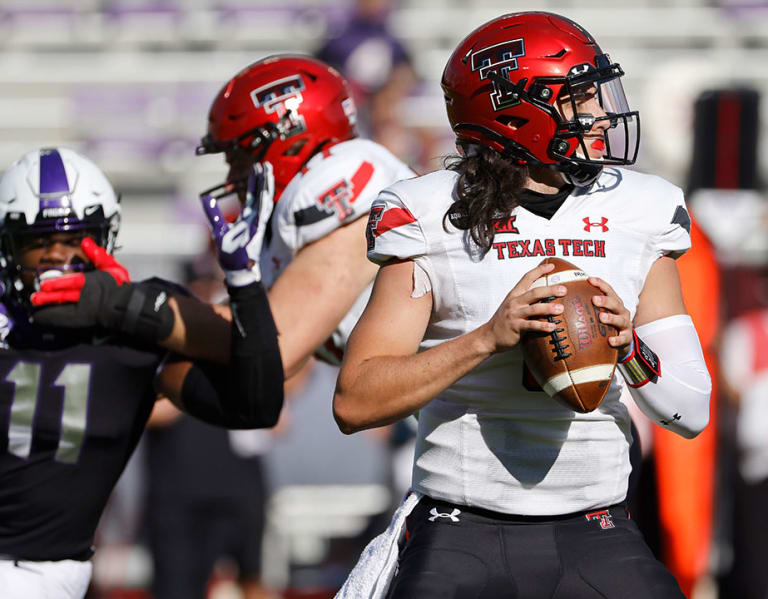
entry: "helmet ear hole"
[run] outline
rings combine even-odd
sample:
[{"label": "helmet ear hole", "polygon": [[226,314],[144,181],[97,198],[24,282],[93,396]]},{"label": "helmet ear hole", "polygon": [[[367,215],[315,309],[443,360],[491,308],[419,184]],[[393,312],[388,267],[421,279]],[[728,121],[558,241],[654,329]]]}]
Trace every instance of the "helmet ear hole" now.
[{"label": "helmet ear hole", "polygon": [[524,118],[508,115],[499,115],[495,120],[502,125],[507,127],[512,130],[516,130],[519,129],[529,122],[529,120]]},{"label": "helmet ear hole", "polygon": [[308,140],[306,138],[297,141],[286,149],[282,155],[290,157],[291,156],[295,156],[299,154],[306,144]]}]

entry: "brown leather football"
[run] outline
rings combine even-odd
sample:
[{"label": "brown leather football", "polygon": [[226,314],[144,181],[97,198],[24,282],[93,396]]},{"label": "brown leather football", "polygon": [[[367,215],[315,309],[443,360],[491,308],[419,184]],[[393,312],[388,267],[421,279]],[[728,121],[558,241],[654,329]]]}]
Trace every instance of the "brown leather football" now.
[{"label": "brown leather football", "polygon": [[547,394],[562,401],[573,410],[583,413],[592,411],[600,405],[610,385],[618,357],[618,351],[609,345],[608,338],[618,333],[614,327],[601,322],[598,317],[601,308],[594,306],[591,297],[602,292],[587,281],[589,275],[573,264],[560,258],[547,258],[542,263],[554,263],[556,269],[534,282],[533,287],[547,285],[562,284],[567,288],[567,294],[560,298],[549,298],[542,300],[563,303],[564,311],[559,315],[547,318],[559,325],[553,333],[529,333],[523,337],[522,350],[526,365],[537,382]]}]

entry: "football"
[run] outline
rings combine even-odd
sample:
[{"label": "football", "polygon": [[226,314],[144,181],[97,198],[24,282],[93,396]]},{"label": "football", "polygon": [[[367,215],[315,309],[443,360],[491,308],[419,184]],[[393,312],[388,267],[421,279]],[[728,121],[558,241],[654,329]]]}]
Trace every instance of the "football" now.
[{"label": "football", "polygon": [[619,352],[608,344],[608,337],[618,334],[616,328],[599,321],[599,312],[603,310],[592,303],[592,297],[603,292],[588,282],[588,274],[570,262],[559,258],[547,258],[542,263],[553,263],[556,269],[534,282],[532,287],[561,284],[566,287],[568,293],[564,297],[541,300],[563,303],[564,311],[559,315],[546,318],[559,325],[553,333],[528,333],[522,339],[522,351],[526,366],[536,381],[547,394],[561,401],[573,410],[583,413],[595,410],[603,400],[612,380]]}]

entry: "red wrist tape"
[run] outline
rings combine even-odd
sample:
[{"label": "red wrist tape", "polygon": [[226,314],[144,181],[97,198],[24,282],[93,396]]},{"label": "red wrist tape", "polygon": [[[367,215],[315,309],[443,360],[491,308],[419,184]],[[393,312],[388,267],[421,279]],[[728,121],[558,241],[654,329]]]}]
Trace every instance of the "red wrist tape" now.
[{"label": "red wrist tape", "polygon": [[649,382],[656,382],[661,375],[660,359],[637,335],[636,331],[633,328],[633,347],[632,352],[617,364],[617,367],[627,383],[630,387],[635,388],[641,387]]}]

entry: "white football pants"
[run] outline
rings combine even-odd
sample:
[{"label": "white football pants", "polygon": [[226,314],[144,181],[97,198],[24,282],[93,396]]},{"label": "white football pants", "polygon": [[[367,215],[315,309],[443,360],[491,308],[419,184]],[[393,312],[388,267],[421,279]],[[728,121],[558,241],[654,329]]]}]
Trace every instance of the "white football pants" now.
[{"label": "white football pants", "polygon": [[88,561],[65,560],[44,562],[0,559],[0,598],[5,599],[82,599],[87,591],[92,572],[92,563]]}]

